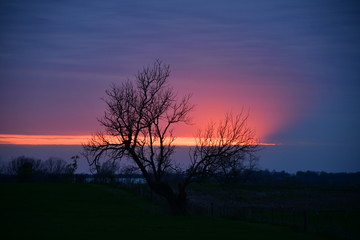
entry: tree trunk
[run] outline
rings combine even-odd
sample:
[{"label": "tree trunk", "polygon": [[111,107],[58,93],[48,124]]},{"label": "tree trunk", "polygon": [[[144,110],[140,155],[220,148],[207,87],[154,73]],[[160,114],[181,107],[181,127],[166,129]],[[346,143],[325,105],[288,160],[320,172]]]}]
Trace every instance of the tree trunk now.
[{"label": "tree trunk", "polygon": [[174,215],[186,215],[187,213],[187,202],[186,193],[185,191],[182,191],[178,190],[180,191],[176,194],[173,193],[173,195],[166,198],[170,207],[171,213]]},{"label": "tree trunk", "polygon": [[167,202],[170,209],[171,214],[176,215],[186,215],[187,213],[187,198],[185,188],[181,185],[179,183],[178,191],[179,192],[175,193],[168,183],[156,183],[152,182],[154,183],[149,183],[150,188],[156,193],[165,198]]}]

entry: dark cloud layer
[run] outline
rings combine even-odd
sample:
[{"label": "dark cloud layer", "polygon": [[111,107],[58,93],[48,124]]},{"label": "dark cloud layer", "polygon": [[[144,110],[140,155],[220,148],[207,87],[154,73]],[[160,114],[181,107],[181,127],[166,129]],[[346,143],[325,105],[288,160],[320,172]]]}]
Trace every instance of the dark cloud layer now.
[{"label": "dark cloud layer", "polygon": [[[230,102],[246,101],[251,98],[241,97],[244,86],[252,89],[265,88],[273,89],[262,101],[265,106],[271,96],[281,102],[289,102],[292,118],[286,126],[267,137],[270,142],[292,142],[359,144],[360,100],[358,94],[360,90],[360,9],[356,1],[321,0],[295,1],[283,0],[229,1],[212,0],[194,1],[169,1],[165,0],[149,1],[48,1],[3,0],[0,4],[0,134],[66,134],[91,132],[97,129],[96,117],[101,114],[103,106],[99,99],[111,82],[130,78],[141,66],[149,64],[157,57],[171,64],[175,86],[182,92],[188,89],[201,89],[195,86],[222,86],[229,85],[238,90],[238,94],[228,94]],[[195,100],[204,98],[206,93],[194,92]],[[259,95],[258,99],[262,99],[260,92],[254,92],[253,96]]]}]

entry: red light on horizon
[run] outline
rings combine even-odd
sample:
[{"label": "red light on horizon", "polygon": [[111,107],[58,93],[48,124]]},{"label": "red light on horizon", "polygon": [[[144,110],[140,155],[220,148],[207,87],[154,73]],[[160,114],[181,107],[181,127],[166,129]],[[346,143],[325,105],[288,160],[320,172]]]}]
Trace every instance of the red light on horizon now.
[{"label": "red light on horizon", "polygon": [[[28,145],[81,145],[87,142],[92,137],[89,135],[32,135],[10,134],[0,134],[0,144]],[[179,146],[195,146],[196,143],[194,138],[190,137],[179,137],[174,140],[174,145]],[[278,145],[273,143],[257,143],[260,145]]]}]

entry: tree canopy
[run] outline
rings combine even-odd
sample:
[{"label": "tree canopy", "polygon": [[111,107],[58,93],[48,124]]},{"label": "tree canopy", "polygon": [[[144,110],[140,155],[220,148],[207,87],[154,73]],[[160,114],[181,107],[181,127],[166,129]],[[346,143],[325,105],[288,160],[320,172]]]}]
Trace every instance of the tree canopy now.
[{"label": "tree canopy", "polygon": [[[186,209],[186,188],[193,181],[215,174],[231,175],[242,169],[253,167],[255,162],[253,153],[257,151],[257,140],[254,133],[247,125],[248,115],[242,111],[237,115],[227,114],[222,122],[215,124],[209,124],[207,128],[197,133],[196,140],[196,146],[192,149],[190,166],[180,169],[172,157],[175,148],[174,143],[173,127],[181,123],[190,124],[190,119],[189,115],[195,106],[191,103],[191,94],[179,97],[169,84],[170,66],[157,59],[152,66],[145,67],[135,75],[135,81],[125,81],[118,85],[114,84],[106,92],[105,102],[106,108],[104,115],[99,121],[104,128],[103,132],[96,133],[84,147],[84,155],[92,167],[99,168],[104,157],[114,161],[118,161],[125,157],[131,160],[141,173],[152,190],[166,199],[174,213],[184,213]],[[178,173],[181,177],[176,187],[170,183],[166,177],[168,173]]]}]

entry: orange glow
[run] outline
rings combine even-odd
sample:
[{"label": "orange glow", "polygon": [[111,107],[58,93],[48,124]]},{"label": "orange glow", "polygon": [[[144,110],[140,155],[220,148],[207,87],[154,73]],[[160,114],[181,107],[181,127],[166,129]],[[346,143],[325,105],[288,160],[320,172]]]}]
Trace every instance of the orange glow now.
[{"label": "orange glow", "polygon": [[[190,91],[194,91],[193,102],[197,105],[191,115],[193,122],[193,126],[182,126],[175,129],[175,136],[191,136],[195,133],[197,129],[202,128],[207,125],[210,121],[217,122],[221,121],[226,113],[230,112],[237,114],[244,110],[245,115],[249,112],[248,126],[255,131],[256,135],[261,141],[271,141],[272,136],[286,129],[300,120],[299,116],[304,112],[310,109],[312,105],[311,102],[312,90],[301,84],[301,80],[296,84],[287,84],[286,79],[277,80],[274,84],[270,77],[252,75],[232,76],[224,74],[224,77],[220,74],[212,76],[207,74],[196,76],[190,76],[188,82]],[[179,89],[184,89],[180,77],[177,82]],[[202,81],[196,81],[196,78],[202,79],[206,79],[206,84]],[[217,70],[222,73],[221,70]],[[187,91],[181,92],[186,93]]]},{"label": "orange glow", "polygon": [[[258,138],[261,145],[276,145],[271,143],[263,143],[271,140],[273,136],[282,132],[298,121],[301,121],[301,117],[312,107],[311,99],[314,94],[311,88],[306,85],[302,85],[300,80],[295,83],[287,84],[286,79],[281,79],[275,84],[265,76],[245,76],[247,75],[239,76],[223,75],[224,71],[219,70],[219,74],[209,75],[209,74],[189,76],[175,76],[174,87],[179,90],[179,96],[189,93],[189,91],[194,93],[192,101],[195,105],[195,109],[189,114],[192,120],[190,125],[182,124],[174,126],[174,136],[178,137],[174,140],[174,145],[183,146],[195,146],[194,134],[200,129],[204,129],[210,122],[218,122],[224,119],[225,114],[231,112],[236,115],[243,110],[245,116],[249,112],[249,117],[247,123],[249,128],[255,131],[257,140]],[[41,127],[35,125],[34,129],[43,129],[41,133],[61,133],[65,131],[76,134],[75,129],[79,135],[38,135],[0,134],[0,144],[37,145],[80,145],[87,142],[91,137],[88,133],[93,129],[97,129],[98,126],[93,126],[88,123],[80,125],[78,121],[67,123],[75,126],[49,121],[47,122],[41,122]],[[197,79],[206,79],[206,84],[202,81],[197,81]],[[52,124],[61,126],[56,129]],[[55,128],[58,132],[53,132]],[[188,79],[183,82],[182,79]]]},{"label": "orange glow", "polygon": [[[28,145],[80,145],[87,142],[91,137],[90,135],[18,135],[4,134],[0,134],[0,144],[5,144]],[[195,139],[190,137],[179,137],[174,140],[174,145],[181,146],[195,146]],[[270,143],[260,143],[260,145],[277,145]]]},{"label": "orange glow", "polygon": [[4,134],[0,134],[0,144],[6,144],[29,145],[80,145],[85,142],[91,136],[85,135],[20,135]]}]

